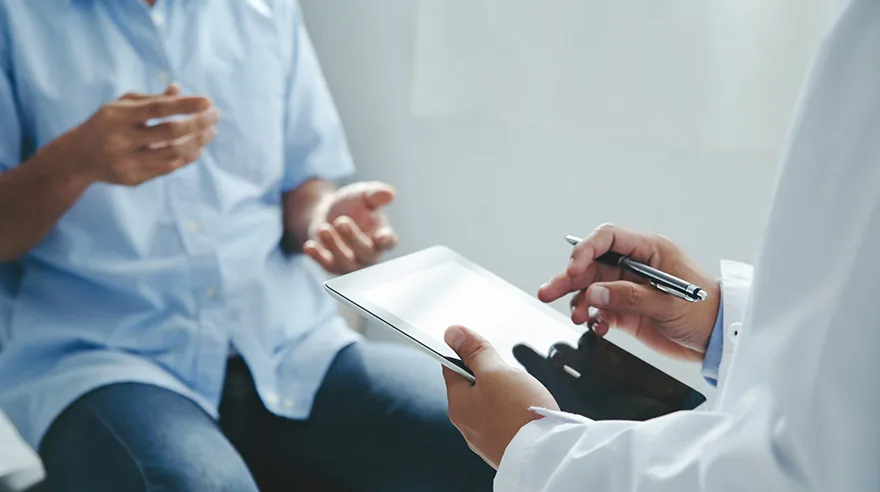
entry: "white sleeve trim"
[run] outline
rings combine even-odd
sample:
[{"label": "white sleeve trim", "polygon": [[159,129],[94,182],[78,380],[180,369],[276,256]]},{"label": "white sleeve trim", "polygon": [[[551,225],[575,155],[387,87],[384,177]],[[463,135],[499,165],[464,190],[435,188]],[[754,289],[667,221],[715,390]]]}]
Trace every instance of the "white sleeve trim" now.
[{"label": "white sleeve trim", "polygon": [[723,312],[723,345],[721,361],[718,373],[718,390],[719,394],[726,379],[731,361],[735,352],[745,313],[753,276],[753,269],[751,265],[732,261],[724,260],[721,264],[722,279],[721,277]]}]

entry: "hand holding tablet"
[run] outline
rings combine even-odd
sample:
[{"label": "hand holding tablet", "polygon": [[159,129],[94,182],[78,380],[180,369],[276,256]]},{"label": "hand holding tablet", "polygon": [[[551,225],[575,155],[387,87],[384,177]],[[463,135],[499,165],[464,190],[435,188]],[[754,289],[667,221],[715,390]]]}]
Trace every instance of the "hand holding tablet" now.
[{"label": "hand holding tablet", "polygon": [[[390,329],[461,376],[473,381],[471,373],[443,340],[446,329],[453,324],[466,326],[490,342],[505,362],[528,371],[545,384],[564,409],[595,419],[637,417],[651,413],[674,411],[704,400],[702,395],[610,342],[593,336],[581,327],[575,326],[562,314],[449,249],[438,246],[327,281],[324,286],[332,296]],[[608,372],[613,367],[620,369],[622,363],[630,374],[621,379],[621,373]],[[647,381],[651,388],[639,388],[638,381]]]}]

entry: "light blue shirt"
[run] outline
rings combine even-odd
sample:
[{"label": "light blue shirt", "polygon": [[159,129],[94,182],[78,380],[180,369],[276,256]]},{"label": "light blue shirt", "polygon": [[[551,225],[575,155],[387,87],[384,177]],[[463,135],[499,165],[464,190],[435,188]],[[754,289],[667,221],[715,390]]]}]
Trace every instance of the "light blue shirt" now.
[{"label": "light blue shirt", "polygon": [[322,273],[301,255],[287,257],[279,247],[282,234],[281,194],[314,177],[332,180],[351,174],[353,167],[341,125],[294,0],[160,0],[151,12],[143,0],[0,0],[0,173],[18,165],[39,148],[88,118],[103,104],[128,92],[161,93],[172,80],[180,83],[185,93],[208,95],[223,114],[216,138],[198,162],[135,188],[102,184],[92,186],[34,249],[21,259],[21,274],[13,291],[0,354],[0,404],[30,443],[36,446],[50,423],[70,403],[88,391],[114,382],[143,382],[171,389],[191,399],[216,416],[230,344],[248,361],[264,404],[275,414],[297,419],[308,417],[317,390],[336,352],[357,338],[337,315],[335,304],[321,290]]},{"label": "light blue shirt", "polygon": [[705,380],[713,386],[717,387],[719,376],[719,370],[723,353],[723,344],[724,340],[723,335],[723,303],[719,303],[719,308],[704,358],[702,369],[702,374]]}]

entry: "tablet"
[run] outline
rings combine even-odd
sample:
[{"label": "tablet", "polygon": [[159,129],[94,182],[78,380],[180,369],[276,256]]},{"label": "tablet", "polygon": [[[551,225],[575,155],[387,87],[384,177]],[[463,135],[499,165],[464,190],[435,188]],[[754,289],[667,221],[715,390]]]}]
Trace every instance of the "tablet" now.
[{"label": "tablet", "polygon": [[[508,364],[527,370],[543,382],[560,401],[572,402],[569,407],[591,418],[638,418],[694,407],[706,399],[691,388],[610,342],[591,335],[585,328],[574,326],[566,316],[446,247],[437,246],[326,281],[324,286],[332,296],[367,317],[386,327],[463,377],[473,382],[473,375],[443,340],[445,330],[452,325],[463,325],[478,333],[490,342]],[[660,406],[647,400],[662,402]]]}]

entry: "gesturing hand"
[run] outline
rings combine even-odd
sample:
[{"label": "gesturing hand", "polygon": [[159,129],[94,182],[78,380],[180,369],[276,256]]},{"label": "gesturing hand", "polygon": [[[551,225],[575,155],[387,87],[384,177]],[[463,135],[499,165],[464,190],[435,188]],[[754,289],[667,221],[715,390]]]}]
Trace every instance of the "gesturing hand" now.
[{"label": "gesturing hand", "polygon": [[[198,96],[180,96],[178,87],[172,84],[163,95],[128,94],[101,107],[96,113],[65,136],[71,158],[79,167],[78,172],[90,180],[132,186],[171,172],[198,159],[204,148],[215,136],[214,126],[219,120],[219,115],[207,98]],[[149,125],[148,121],[184,115],[186,118]]]},{"label": "gesturing hand", "polygon": [[[610,225],[602,225],[574,249],[571,262],[566,271],[559,273],[539,290],[539,298],[545,302],[551,302],[570,293],[577,293],[571,300],[571,320],[578,325],[588,322],[597,335],[604,336],[611,327],[621,328],[658,352],[681,359],[702,361],[719,307],[720,289],[716,281],[709,277],[688,258],[681,249],[665,237],[641,233]],[[700,286],[708,291],[709,297],[704,302],[690,303],[655,289],[643,279],[623,272],[620,268],[605,266],[594,260],[608,251],[614,251]]]},{"label": "gesturing hand", "polygon": [[309,228],[309,239],[303,246],[303,251],[330,273],[339,274],[348,273],[377,262],[383,252],[392,248],[399,242],[382,209],[393,201],[395,194],[394,189],[387,184],[376,182],[359,182],[341,188],[335,191],[331,198],[318,210]]}]

